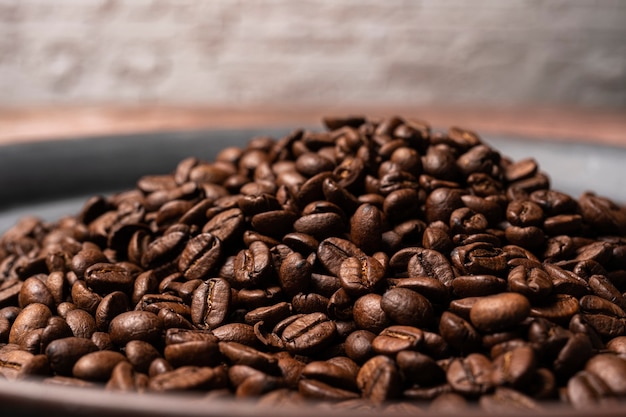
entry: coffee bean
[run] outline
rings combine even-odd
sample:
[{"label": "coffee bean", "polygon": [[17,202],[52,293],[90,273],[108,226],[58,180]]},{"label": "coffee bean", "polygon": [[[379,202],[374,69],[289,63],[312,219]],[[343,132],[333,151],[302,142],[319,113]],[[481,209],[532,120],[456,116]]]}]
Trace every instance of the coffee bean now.
[{"label": "coffee bean", "polygon": [[51,341],[45,352],[48,357],[51,369],[56,373],[60,375],[71,375],[73,366],[80,358],[89,353],[97,351],[96,345],[88,339],[75,337],[69,337]]},{"label": "coffee bean", "polygon": [[400,374],[394,361],[386,356],[375,356],[363,364],[357,376],[357,384],[364,397],[377,404],[381,404],[398,396],[400,387]]},{"label": "coffee bean", "polygon": [[473,325],[479,330],[485,332],[493,332],[509,328],[518,324],[526,318],[530,314],[531,306],[527,299],[523,296],[516,293],[504,293],[485,297],[479,300],[471,306],[470,318]]},{"label": "coffee bean", "polygon": [[449,366],[446,374],[448,382],[456,392],[466,395],[475,396],[486,393],[493,387],[492,376],[492,365],[490,360],[483,355],[477,353],[473,353],[464,358],[458,358],[453,360]]},{"label": "coffee bean", "polygon": [[434,317],[433,307],[427,298],[410,289],[404,288],[394,288],[386,292],[382,297],[380,304],[381,308],[390,319],[399,324],[420,327],[429,325]]},{"label": "coffee bean", "polygon": [[155,343],[160,339],[162,331],[162,324],[156,314],[145,311],[128,311],[117,316],[110,322],[109,332],[113,343],[122,346],[132,340],[141,340],[151,343]]},{"label": "coffee bean", "polygon": [[381,333],[372,340],[372,348],[377,354],[392,355],[404,350],[409,350],[418,349],[422,342],[423,338],[423,333],[419,328],[408,326],[390,326],[382,331]]},{"label": "coffee bean", "polygon": [[191,318],[194,324],[202,328],[207,328],[211,329],[220,326],[224,321],[230,310],[231,298],[231,290],[230,286],[226,280],[221,278],[211,278],[197,287],[193,292],[191,304]]},{"label": "coffee bean", "polygon": [[112,351],[97,351],[82,356],[74,365],[72,369],[73,376],[86,380],[93,381],[107,381],[110,377],[113,370],[117,364],[126,360],[126,358],[121,353]]},{"label": "coffee bean", "polygon": [[512,410],[528,412],[540,412],[544,409],[540,405],[531,398],[518,391],[508,388],[502,387],[498,387],[492,395],[481,396],[479,403],[482,409],[489,413],[506,413]]},{"label": "coffee bean", "polygon": [[568,399],[575,408],[580,409],[587,409],[596,408],[599,406],[616,405],[616,400],[612,391],[602,379],[593,373],[582,371],[572,377],[567,384],[567,391]]},{"label": "coffee bean", "polygon": [[285,346],[290,352],[297,353],[304,353],[316,351],[328,345],[334,338],[336,334],[336,326],[334,322],[329,320],[327,316],[321,313],[312,313],[305,315],[299,315],[293,316],[276,325],[274,332],[278,334]]},{"label": "coffee bean", "polygon": [[46,305],[38,303],[33,303],[23,308],[12,324],[8,339],[8,343],[20,344],[22,340],[29,332],[33,330],[45,328],[52,315],[51,311]]},{"label": "coffee bean", "polygon": [[340,275],[341,264],[348,258],[353,257],[359,259],[363,259],[366,255],[354,244],[349,241],[335,237],[331,237],[320,242],[317,253],[318,258],[322,265],[332,274],[336,276]]},{"label": "coffee bean", "polygon": [[160,374],[151,378],[149,382],[148,388],[153,391],[162,392],[174,391],[203,390],[223,387],[226,383],[226,376],[221,368],[202,367],[194,366],[184,366],[174,370]]},{"label": "coffee bean", "polygon": [[339,278],[343,289],[349,294],[356,297],[366,294],[373,291],[382,284],[385,271],[383,267],[375,258],[371,257],[355,258],[357,257],[348,257],[341,263],[339,271]]},{"label": "coffee bean", "polygon": [[100,295],[105,295],[114,291],[120,291],[126,293],[130,292],[133,285],[134,279],[132,272],[123,266],[118,264],[102,263],[97,263],[90,266],[85,272],[85,281],[88,287]]},{"label": "coffee bean", "polygon": [[502,354],[495,358],[493,364],[493,368],[492,379],[495,385],[509,385],[523,390],[531,380],[536,370],[536,364],[537,360],[534,350],[529,346],[520,346]]}]

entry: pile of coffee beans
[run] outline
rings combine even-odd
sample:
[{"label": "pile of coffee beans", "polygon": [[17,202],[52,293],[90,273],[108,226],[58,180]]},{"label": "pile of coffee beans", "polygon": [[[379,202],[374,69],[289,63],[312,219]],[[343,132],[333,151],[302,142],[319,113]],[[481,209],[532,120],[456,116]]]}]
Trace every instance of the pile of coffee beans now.
[{"label": "pile of coffee beans", "polygon": [[43,383],[104,387],[108,390],[146,392],[191,391],[217,397],[245,397],[269,406],[308,401],[361,410],[451,410],[473,404],[488,411],[540,409],[547,402],[563,402],[577,408],[618,403],[626,398],[626,209],[589,191],[576,198],[550,188],[549,178],[532,158],[514,162],[483,142],[475,132],[455,127],[435,133],[427,123],[394,117],[382,119],[325,118],[326,132],[297,130],[283,138],[255,137],[243,148],[224,148],[212,163],[191,157],[180,162],[170,175],[143,176],[134,190],[89,199],[78,215],[50,223],[25,217],[0,239],[0,378],[40,378]]}]

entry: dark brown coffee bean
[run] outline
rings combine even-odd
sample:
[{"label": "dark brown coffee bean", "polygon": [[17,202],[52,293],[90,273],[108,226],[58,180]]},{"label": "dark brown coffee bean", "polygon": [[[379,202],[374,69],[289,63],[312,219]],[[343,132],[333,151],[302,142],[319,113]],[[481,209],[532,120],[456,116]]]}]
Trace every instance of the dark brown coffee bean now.
[{"label": "dark brown coffee bean", "polygon": [[358,387],[361,391],[363,397],[377,404],[380,404],[399,396],[401,380],[399,372],[394,361],[386,356],[379,355],[372,358],[365,363],[361,368],[357,376],[357,383]]},{"label": "dark brown coffee bean", "polygon": [[321,241],[317,251],[317,256],[322,265],[332,274],[339,277],[341,265],[346,258],[354,257],[358,259],[362,259],[366,257],[365,253],[359,249],[356,245],[349,241],[335,237],[331,237]]},{"label": "dark brown coffee bean", "polygon": [[236,365],[246,365],[266,373],[275,374],[279,372],[277,359],[271,355],[257,350],[251,347],[235,342],[219,342],[219,350],[223,356],[227,358],[232,363]]},{"label": "dark brown coffee bean", "polygon": [[188,231],[182,230],[174,231],[157,238],[149,244],[142,256],[141,262],[142,266],[146,268],[158,266],[173,260],[176,256],[178,252],[186,243],[188,236]]},{"label": "dark brown coffee bean", "polygon": [[507,261],[505,255],[502,250],[487,243],[474,243],[463,246],[457,247],[451,252],[451,259],[454,265],[466,275],[473,274],[482,274],[497,275],[505,270]]},{"label": "dark brown coffee bean", "polygon": [[576,409],[587,409],[596,408],[600,406],[616,405],[617,401],[614,394],[604,381],[600,377],[593,373],[585,371],[581,371],[568,380],[567,386],[567,394],[570,402]]},{"label": "dark brown coffee bean", "polygon": [[615,304],[623,310],[626,309],[626,299],[615,286],[606,276],[600,275],[592,275],[588,281],[589,287],[594,294],[607,300]]},{"label": "dark brown coffee bean", "polygon": [[96,323],[94,318],[90,314],[83,310],[79,309],[75,309],[67,313],[65,320],[68,325],[72,331],[73,335],[77,337],[89,339],[92,335],[97,329]]},{"label": "dark brown coffee bean", "polygon": [[356,330],[347,337],[345,341],[345,347],[346,355],[357,363],[362,363],[374,356],[375,354],[372,347],[372,342],[376,336],[375,334],[367,330]]},{"label": "dark brown coffee bean", "polygon": [[129,300],[125,293],[118,291],[114,291],[104,297],[96,309],[94,316],[97,329],[101,331],[108,331],[111,320],[118,315],[129,310]]},{"label": "dark brown coffee bean", "polygon": [[367,330],[378,333],[390,324],[389,318],[381,306],[382,296],[375,294],[368,294],[359,298],[354,302],[353,311],[353,317],[359,329]]},{"label": "dark brown coffee bean", "polygon": [[232,208],[221,212],[212,217],[202,228],[202,233],[209,233],[219,240],[224,244],[230,243],[230,241],[236,239],[243,233],[244,221],[244,216],[242,211],[238,208]]},{"label": "dark brown coffee bean", "polygon": [[245,287],[255,286],[259,284],[269,277],[272,272],[271,256],[269,248],[263,242],[257,241],[251,244],[250,248],[239,252],[235,260],[234,267],[235,279],[238,285]]},{"label": "dark brown coffee bean", "polygon": [[73,303],[75,304],[77,308],[80,308],[92,314],[94,314],[98,306],[102,299],[102,297],[93,291],[89,289],[84,281],[78,279],[72,286],[71,291],[71,295]]},{"label": "dark brown coffee bean", "polygon": [[304,354],[317,351],[330,344],[336,336],[336,326],[334,322],[329,320],[327,316],[321,313],[313,313],[305,315],[299,315],[293,316],[276,325],[274,332],[279,335],[287,350],[293,353],[300,353]]},{"label": "dark brown coffee bean", "polygon": [[72,337],[53,340],[47,347],[45,352],[48,358],[52,370],[59,375],[71,375],[73,366],[79,359],[85,355],[98,350],[95,344],[90,339]]},{"label": "dark brown coffee bean", "polygon": [[504,293],[485,297],[473,304],[470,313],[470,318],[473,325],[479,330],[485,332],[493,332],[509,328],[518,324],[528,317],[531,311],[531,306],[528,300],[522,295],[515,293]]},{"label": "dark brown coffee bean", "polygon": [[544,318],[557,323],[568,323],[571,318],[578,312],[579,308],[578,301],[574,297],[564,294],[556,294],[549,297],[546,300],[532,306],[530,313],[531,317],[537,317]]},{"label": "dark brown coffee bean", "polygon": [[539,268],[529,268],[523,265],[519,265],[512,269],[508,275],[508,283],[510,291],[522,294],[531,301],[535,301],[543,299],[551,293],[553,285],[549,275],[543,270]]},{"label": "dark brown coffee bean", "polygon": [[352,257],[348,257],[341,263],[339,271],[339,277],[342,287],[349,295],[357,297],[374,291],[379,285],[383,283],[383,279],[385,271],[381,264],[374,257],[364,257],[360,258]]},{"label": "dark brown coffee bean", "polygon": [[528,412],[540,412],[544,409],[539,404],[530,397],[518,391],[509,388],[501,387],[497,387],[492,395],[482,395],[479,401],[480,407],[488,413],[504,413],[509,412],[512,410]]},{"label": "dark brown coffee bean", "polygon": [[231,298],[231,290],[230,286],[226,280],[221,278],[211,278],[197,287],[192,296],[191,307],[191,318],[193,323],[199,327],[211,329],[220,326],[224,321],[230,310]]},{"label": "dark brown coffee bean", "polygon": [[42,329],[46,327],[52,315],[51,311],[46,305],[38,303],[32,303],[23,308],[12,324],[8,339],[8,343],[21,344],[24,337],[30,332],[37,329]]},{"label": "dark brown coffee bean", "polygon": [[220,241],[216,237],[209,233],[202,233],[190,239],[179,257],[178,264],[179,269],[184,275],[187,280],[198,279],[205,279],[209,273],[215,270],[220,259],[222,250]]},{"label": "dark brown coffee bean", "polygon": [[19,292],[18,299],[18,304],[22,308],[29,304],[36,303],[43,304],[50,308],[54,308],[55,302],[54,297],[45,283],[37,277],[30,277],[24,281]]},{"label": "dark brown coffee bean", "polygon": [[466,357],[454,359],[450,364],[446,374],[448,383],[452,386],[453,390],[461,394],[473,396],[481,395],[491,390],[493,386],[492,377],[492,365],[490,360],[483,355],[476,353],[472,353]]},{"label": "dark brown coffee bean", "polygon": [[82,379],[92,381],[107,381],[110,377],[113,370],[117,364],[126,360],[125,356],[118,352],[110,351],[98,351],[89,353],[79,358],[72,368],[72,372],[73,376]]},{"label": "dark brown coffee bean", "polygon": [[[433,250],[418,248],[414,248],[414,255],[408,259],[407,270],[409,277],[422,277],[424,276],[438,279],[446,286],[450,286],[454,276],[451,266],[445,256],[438,252]],[[400,251],[393,256],[389,264],[393,264],[394,257],[399,256]]]},{"label": "dark brown coffee bean", "polygon": [[610,354],[601,354],[593,357],[586,363],[585,368],[586,371],[599,377],[614,394],[618,396],[622,396],[626,394],[626,360],[616,355]]},{"label": "dark brown coffee bean", "polygon": [[476,330],[469,322],[454,314],[446,311],[442,314],[439,325],[439,331],[444,340],[452,347],[463,352],[474,351],[480,344],[480,335]]},{"label": "dark brown coffee bean", "polygon": [[222,368],[217,368],[193,366],[184,366],[174,370],[160,374],[150,378],[148,388],[153,391],[161,392],[174,391],[203,390],[225,387],[226,383],[226,375]]},{"label": "dark brown coffee bean", "polygon": [[264,306],[247,312],[244,317],[245,322],[250,325],[254,325],[258,322],[262,322],[267,326],[271,326],[287,318],[291,313],[291,307],[289,303],[285,302],[281,302],[271,306]]},{"label": "dark brown coffee bean", "polygon": [[251,221],[252,227],[262,234],[275,237],[282,237],[283,235],[292,231],[292,226],[298,217],[292,211],[284,210],[276,210],[257,214],[253,216]]},{"label": "dark brown coffee bean", "polygon": [[281,264],[278,274],[279,279],[283,290],[287,296],[294,296],[307,290],[311,281],[312,267],[310,263],[305,259],[298,252],[294,252],[286,257]]},{"label": "dark brown coffee bean", "polygon": [[380,249],[382,244],[383,220],[383,215],[379,208],[370,204],[362,204],[356,210],[350,221],[350,233],[351,241],[364,252],[370,255]]},{"label": "dark brown coffee bean", "polygon": [[356,392],[343,389],[339,387],[333,386],[322,381],[311,379],[304,379],[299,381],[298,386],[298,392],[304,397],[308,399],[327,401],[335,402],[352,400],[360,398]]},{"label": "dark brown coffee bean", "polygon": [[140,340],[152,343],[158,342],[162,335],[162,323],[156,314],[146,311],[129,311],[116,316],[111,322],[109,330],[112,342],[122,347],[132,340]]},{"label": "dark brown coffee bean", "polygon": [[427,298],[410,289],[404,288],[393,288],[384,293],[380,302],[381,308],[389,318],[398,324],[403,325],[421,327],[428,326],[432,321],[434,317],[433,307]]},{"label": "dark brown coffee bean", "polygon": [[501,278],[491,275],[473,275],[471,276],[457,276],[452,282],[452,289],[455,295],[459,297],[473,297],[490,295],[500,293],[506,289],[506,281]]},{"label": "dark brown coffee bean", "polygon": [[423,333],[419,328],[408,326],[390,326],[382,331],[372,342],[372,348],[377,354],[392,355],[404,350],[409,350],[418,349],[422,342],[423,338]]},{"label": "dark brown coffee bean", "polygon": [[496,386],[507,385],[521,389],[525,388],[535,373],[537,360],[533,349],[529,346],[520,346],[504,353],[494,359],[493,366],[492,380]]},{"label": "dark brown coffee bean", "polygon": [[137,372],[147,373],[152,362],[156,359],[161,357],[159,351],[152,345],[146,342],[139,340],[130,340],[125,346],[124,353],[125,351],[126,358]]},{"label": "dark brown coffee bean", "polygon": [[214,340],[198,340],[194,341],[187,341],[179,343],[167,344],[163,352],[164,358],[175,368],[187,366],[216,366],[220,361],[221,357],[219,353],[218,343]]}]

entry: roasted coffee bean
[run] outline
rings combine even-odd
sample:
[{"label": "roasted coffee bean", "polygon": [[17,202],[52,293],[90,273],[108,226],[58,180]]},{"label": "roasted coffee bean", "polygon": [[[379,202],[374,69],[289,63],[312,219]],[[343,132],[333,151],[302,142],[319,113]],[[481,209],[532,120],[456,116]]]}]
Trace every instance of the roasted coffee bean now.
[{"label": "roasted coffee bean", "polygon": [[304,379],[299,381],[298,386],[298,392],[304,397],[308,399],[317,400],[329,401],[333,402],[353,400],[359,398],[359,395],[353,391],[348,390],[325,383],[322,381],[311,379]]},{"label": "roasted coffee bean", "polygon": [[327,316],[321,313],[312,313],[305,315],[297,315],[284,320],[276,325],[274,332],[279,335],[287,350],[293,353],[308,353],[317,351],[331,343],[336,335],[336,326],[334,322],[329,320]]},{"label": "roasted coffee bean", "polygon": [[162,334],[162,323],[156,314],[146,311],[128,311],[117,316],[110,322],[109,332],[113,343],[122,346],[132,340],[142,340],[150,343],[154,343],[158,341]]},{"label": "roasted coffee bean", "polygon": [[234,267],[235,279],[237,284],[243,287],[248,287],[258,285],[270,276],[272,272],[271,255],[268,247],[260,241],[256,241],[251,244],[250,248],[239,252],[235,260]]},{"label": "roasted coffee bean", "polygon": [[283,290],[287,296],[294,296],[307,290],[311,280],[312,268],[311,264],[304,259],[300,253],[294,252],[286,257],[281,264],[278,274],[279,279]]},{"label": "roasted coffee bean", "polygon": [[279,372],[277,361],[277,359],[273,356],[250,347],[236,342],[219,342],[219,350],[224,357],[228,358],[233,364],[249,366],[262,372],[273,374]]},{"label": "roasted coffee bean", "polygon": [[184,274],[185,278],[189,280],[196,279],[204,279],[210,273],[216,269],[220,260],[222,251],[221,244],[218,238],[209,233],[202,233],[190,239],[181,254],[178,263],[179,270]]},{"label": "roasted coffee bean", "polygon": [[379,208],[370,204],[362,204],[357,209],[350,220],[350,235],[352,242],[364,252],[370,255],[380,249],[382,244],[383,220],[383,215]]},{"label": "roasted coffee bean", "polygon": [[190,310],[192,322],[198,327],[211,329],[220,326],[224,321],[230,311],[231,297],[231,289],[229,284],[225,279],[219,278],[211,278],[197,287],[193,293]]},{"label": "roasted coffee bean", "polygon": [[97,351],[95,352],[89,353],[79,358],[72,368],[72,373],[74,377],[90,381],[107,381],[110,377],[113,370],[117,364],[126,360],[125,356],[118,352],[110,351]]},{"label": "roasted coffee bean", "polygon": [[568,323],[571,318],[579,311],[579,304],[575,297],[564,294],[556,294],[537,304],[536,304],[531,307],[530,314],[533,317],[537,317],[544,318],[557,323]]},{"label": "roasted coffee bean", "polygon": [[227,378],[223,369],[219,367],[213,368],[209,367],[189,366],[184,366],[174,370],[160,374],[151,378],[149,382],[148,388],[153,391],[161,392],[176,391],[199,390],[204,390],[225,387]]},{"label": "roasted coffee bean", "polygon": [[539,404],[530,397],[518,391],[509,388],[501,387],[496,387],[494,394],[481,396],[479,401],[480,407],[488,413],[507,413],[513,410],[527,412],[540,412],[544,409]]},{"label": "roasted coffee bean", "polygon": [[617,404],[617,401],[614,394],[606,383],[600,377],[593,373],[585,371],[580,371],[570,379],[567,384],[567,394],[570,402],[576,409],[588,409]]},{"label": "roasted coffee bean", "polygon": [[348,257],[341,263],[339,271],[339,278],[343,289],[350,295],[356,297],[372,292],[383,283],[383,279],[385,272],[384,268],[375,258],[371,257],[355,258],[357,257]]},{"label": "roasted coffee bean", "polygon": [[448,383],[452,386],[453,390],[463,395],[476,396],[486,393],[493,387],[492,376],[492,364],[490,360],[483,355],[477,353],[473,353],[464,358],[454,359],[450,364],[446,373]]},{"label": "roasted coffee bean", "polygon": [[534,350],[529,346],[520,346],[504,353],[495,358],[493,363],[492,380],[496,386],[505,385],[516,387],[523,390],[531,380],[535,373],[537,360]]},{"label": "roasted coffee bean", "polygon": [[553,283],[548,274],[543,270],[539,268],[529,268],[523,265],[519,265],[512,269],[508,275],[508,284],[510,291],[522,294],[531,301],[535,301],[540,300],[548,296],[551,292],[553,288]]},{"label": "roasted coffee bean", "polygon": [[53,308],[55,304],[55,299],[47,286],[43,281],[36,277],[30,277],[24,281],[20,289],[18,297],[18,304],[22,308],[30,304],[35,303],[43,304],[50,308]]},{"label": "roasted coffee bean", "polygon": [[158,350],[152,345],[146,342],[139,340],[130,340],[125,346],[124,350],[126,358],[137,372],[148,373],[150,365],[153,361],[161,356]]},{"label": "roasted coffee bean", "polygon": [[491,275],[472,275],[470,276],[458,276],[452,280],[452,289],[455,295],[459,297],[475,297],[496,294],[502,292],[506,289],[506,281],[501,278]]},{"label": "roasted coffee bean", "polygon": [[451,259],[455,267],[456,267],[465,274],[482,274],[497,275],[505,270],[507,261],[505,255],[502,250],[488,243],[477,242],[463,246],[456,247],[451,254]]},{"label": "roasted coffee bean", "polygon": [[219,354],[219,350],[217,342],[213,340],[196,340],[194,341],[187,341],[179,343],[175,343],[167,344],[163,352],[164,358],[175,368],[179,368],[185,366],[214,366],[218,364],[221,358]]},{"label": "roasted coffee bean", "polygon": [[386,356],[379,355],[372,358],[363,364],[357,376],[357,384],[364,397],[377,404],[381,404],[398,396],[401,382],[400,374],[394,361]]},{"label": "roasted coffee bean", "polygon": [[626,360],[615,355],[609,354],[600,354],[590,359],[585,366],[585,370],[590,373],[597,375],[615,395],[622,396],[626,393]]},{"label": "roasted coffee bean", "polygon": [[514,326],[518,324],[528,317],[531,311],[531,306],[528,300],[522,295],[515,293],[503,293],[495,295],[488,296],[479,300],[471,306],[470,318],[473,325],[479,330],[485,332],[493,332],[503,330]]},{"label": "roasted coffee bean", "polygon": [[439,331],[444,340],[451,346],[456,349],[463,352],[470,352],[476,350],[480,343],[480,335],[476,330],[469,322],[450,312],[447,311],[442,314],[439,325]]},{"label": "roasted coffee bean", "polygon": [[52,315],[51,311],[46,305],[38,303],[33,303],[23,308],[12,324],[8,339],[8,343],[21,344],[24,337],[30,332],[37,329],[44,329]]},{"label": "roasted coffee bean", "polygon": [[45,352],[48,357],[51,369],[59,375],[71,375],[72,369],[74,365],[79,359],[85,355],[98,350],[95,344],[88,339],[75,337],[69,337],[52,341],[47,347]]},{"label": "roasted coffee bean", "polygon": [[422,342],[423,338],[423,333],[419,328],[408,326],[390,326],[382,331],[372,342],[372,348],[377,354],[392,355],[401,351],[418,349]]},{"label": "roasted coffee bean", "polygon": [[381,304],[382,300],[382,296],[375,294],[368,294],[359,298],[354,302],[353,313],[354,320],[359,328],[365,330],[369,330],[373,332],[378,333],[390,324],[390,319],[382,308]]},{"label": "roasted coffee bean", "polygon": [[322,265],[332,274],[339,277],[341,265],[347,258],[354,257],[358,259],[362,259],[366,257],[365,253],[359,249],[356,245],[349,241],[335,237],[331,237],[320,242],[317,252],[317,256]]},{"label": "roasted coffee bean", "polygon": [[423,327],[428,326],[432,321],[434,317],[433,307],[427,298],[412,290],[405,288],[396,288],[386,291],[382,297],[380,304],[381,308],[390,319],[400,325]]},{"label": "roasted coffee bean", "polygon": [[345,341],[345,347],[346,355],[357,363],[362,363],[374,356],[375,354],[372,347],[372,343],[376,336],[375,334],[367,330],[357,330],[348,335]]}]

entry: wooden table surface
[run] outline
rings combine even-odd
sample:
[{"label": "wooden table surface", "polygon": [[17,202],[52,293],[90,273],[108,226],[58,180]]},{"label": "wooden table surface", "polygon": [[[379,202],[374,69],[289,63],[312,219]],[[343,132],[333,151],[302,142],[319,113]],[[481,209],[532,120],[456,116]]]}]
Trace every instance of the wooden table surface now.
[{"label": "wooden table surface", "polygon": [[21,141],[31,141],[113,134],[211,128],[236,128],[294,126],[317,126],[324,115],[337,115],[360,114],[372,116],[398,115],[426,120],[439,129],[454,125],[461,126],[485,134],[505,134],[558,140],[589,141],[626,147],[626,109],[594,109],[551,107],[497,107],[457,106],[453,107],[433,106],[381,106],[377,107],[357,106],[297,106],[288,108],[270,107],[221,108],[147,105],[139,106],[91,106],[52,107],[0,108],[0,144]]}]

